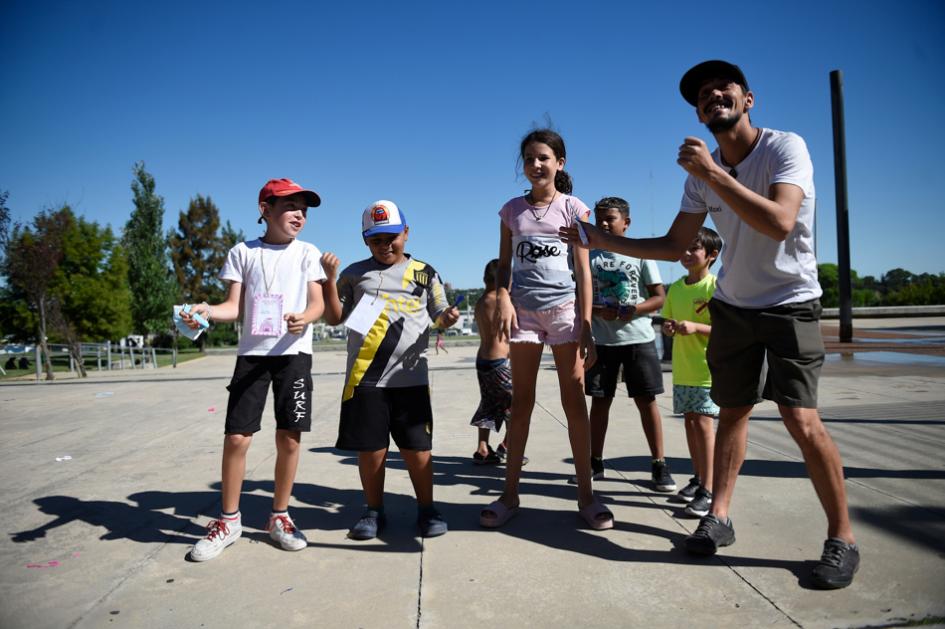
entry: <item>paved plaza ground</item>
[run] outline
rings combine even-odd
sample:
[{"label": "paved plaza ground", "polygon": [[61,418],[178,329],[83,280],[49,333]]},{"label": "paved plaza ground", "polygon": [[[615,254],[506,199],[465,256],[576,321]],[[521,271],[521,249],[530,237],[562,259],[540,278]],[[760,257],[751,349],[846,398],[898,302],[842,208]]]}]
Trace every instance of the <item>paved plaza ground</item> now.
[{"label": "paved plaza ground", "polygon": [[[345,361],[341,351],[315,354],[315,426],[306,436],[291,512],[309,539],[309,549],[289,554],[271,545],[264,529],[270,505],[275,451],[271,416],[250,450],[243,502],[244,537],[212,562],[192,563],[185,558],[209,519],[217,514],[222,427],[233,354],[216,354],[169,369],[115,372],[47,383],[7,382],[0,385],[0,499],[4,536],[0,544],[0,627],[372,627],[383,628],[711,626],[882,627],[945,623],[945,388],[944,318],[902,322],[857,322],[858,330],[907,330],[899,341],[859,339],[854,354],[831,353],[821,383],[820,409],[842,453],[852,518],[862,553],[862,566],[852,587],[832,593],[811,589],[808,575],[821,550],[827,526],[797,449],[770,404],[758,405],[751,422],[748,451],[731,510],[738,541],[713,558],[691,558],[680,543],[697,525],[671,497],[654,491],[649,481],[649,457],[636,409],[626,397],[615,400],[606,450],[607,478],[594,487],[617,517],[614,531],[592,532],[578,519],[566,427],[549,353],[543,363],[522,485],[522,513],[500,531],[484,530],[478,526],[478,511],[501,493],[503,469],[472,465],[475,432],[467,423],[478,402],[473,346],[458,346],[431,358],[436,498],[451,527],[448,535],[425,541],[416,536],[414,496],[401,459],[392,451],[387,478],[388,528],[379,540],[358,543],[345,537],[363,507],[355,458],[334,448]],[[659,396],[668,458],[680,486],[691,476],[682,419],[671,414],[671,375],[664,373],[667,394]],[[932,350],[904,353],[919,344]]]}]

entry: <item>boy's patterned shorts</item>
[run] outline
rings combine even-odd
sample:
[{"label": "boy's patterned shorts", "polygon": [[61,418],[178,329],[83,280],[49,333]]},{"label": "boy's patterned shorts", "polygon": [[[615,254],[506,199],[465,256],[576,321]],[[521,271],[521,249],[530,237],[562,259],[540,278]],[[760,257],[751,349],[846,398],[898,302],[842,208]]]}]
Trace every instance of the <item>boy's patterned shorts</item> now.
[{"label": "boy's patterned shorts", "polygon": [[675,414],[694,413],[715,417],[719,415],[719,408],[713,401],[710,396],[710,389],[707,387],[702,387],[682,385],[673,385],[673,406]]}]

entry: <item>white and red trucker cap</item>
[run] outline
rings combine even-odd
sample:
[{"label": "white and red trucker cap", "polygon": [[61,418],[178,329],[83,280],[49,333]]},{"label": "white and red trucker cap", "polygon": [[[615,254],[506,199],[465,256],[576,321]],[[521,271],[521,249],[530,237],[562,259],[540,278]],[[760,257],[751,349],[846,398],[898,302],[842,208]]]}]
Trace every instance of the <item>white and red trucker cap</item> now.
[{"label": "white and red trucker cap", "polygon": [[387,200],[379,200],[365,207],[362,216],[362,234],[364,238],[383,233],[396,234],[401,232],[408,226],[404,215],[394,202]]}]

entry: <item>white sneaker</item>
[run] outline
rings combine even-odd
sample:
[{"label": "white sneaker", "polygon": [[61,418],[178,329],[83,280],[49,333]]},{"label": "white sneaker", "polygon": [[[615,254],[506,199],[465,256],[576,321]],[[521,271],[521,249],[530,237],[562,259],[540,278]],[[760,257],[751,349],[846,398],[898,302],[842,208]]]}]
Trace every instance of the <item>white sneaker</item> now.
[{"label": "white sneaker", "polygon": [[267,528],[271,538],[279,544],[282,549],[289,551],[298,551],[307,547],[308,543],[306,538],[302,532],[298,530],[290,517],[287,514],[271,515]]},{"label": "white sneaker", "polygon": [[208,525],[206,537],[198,541],[191,550],[190,555],[191,559],[198,562],[212,559],[218,556],[224,549],[238,540],[242,534],[241,520],[237,518],[233,520],[221,519],[211,521]]}]

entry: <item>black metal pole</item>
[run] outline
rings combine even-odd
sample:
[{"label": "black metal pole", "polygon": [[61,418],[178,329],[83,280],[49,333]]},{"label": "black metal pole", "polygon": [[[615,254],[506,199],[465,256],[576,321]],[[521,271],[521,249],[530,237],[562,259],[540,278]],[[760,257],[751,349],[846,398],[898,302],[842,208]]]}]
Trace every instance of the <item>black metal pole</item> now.
[{"label": "black metal pole", "polygon": [[838,69],[830,72],[834,149],[835,184],[839,279],[839,308],[840,324],[839,341],[845,343],[852,342],[853,331],[852,316],[849,227],[847,187],[842,73]]}]

